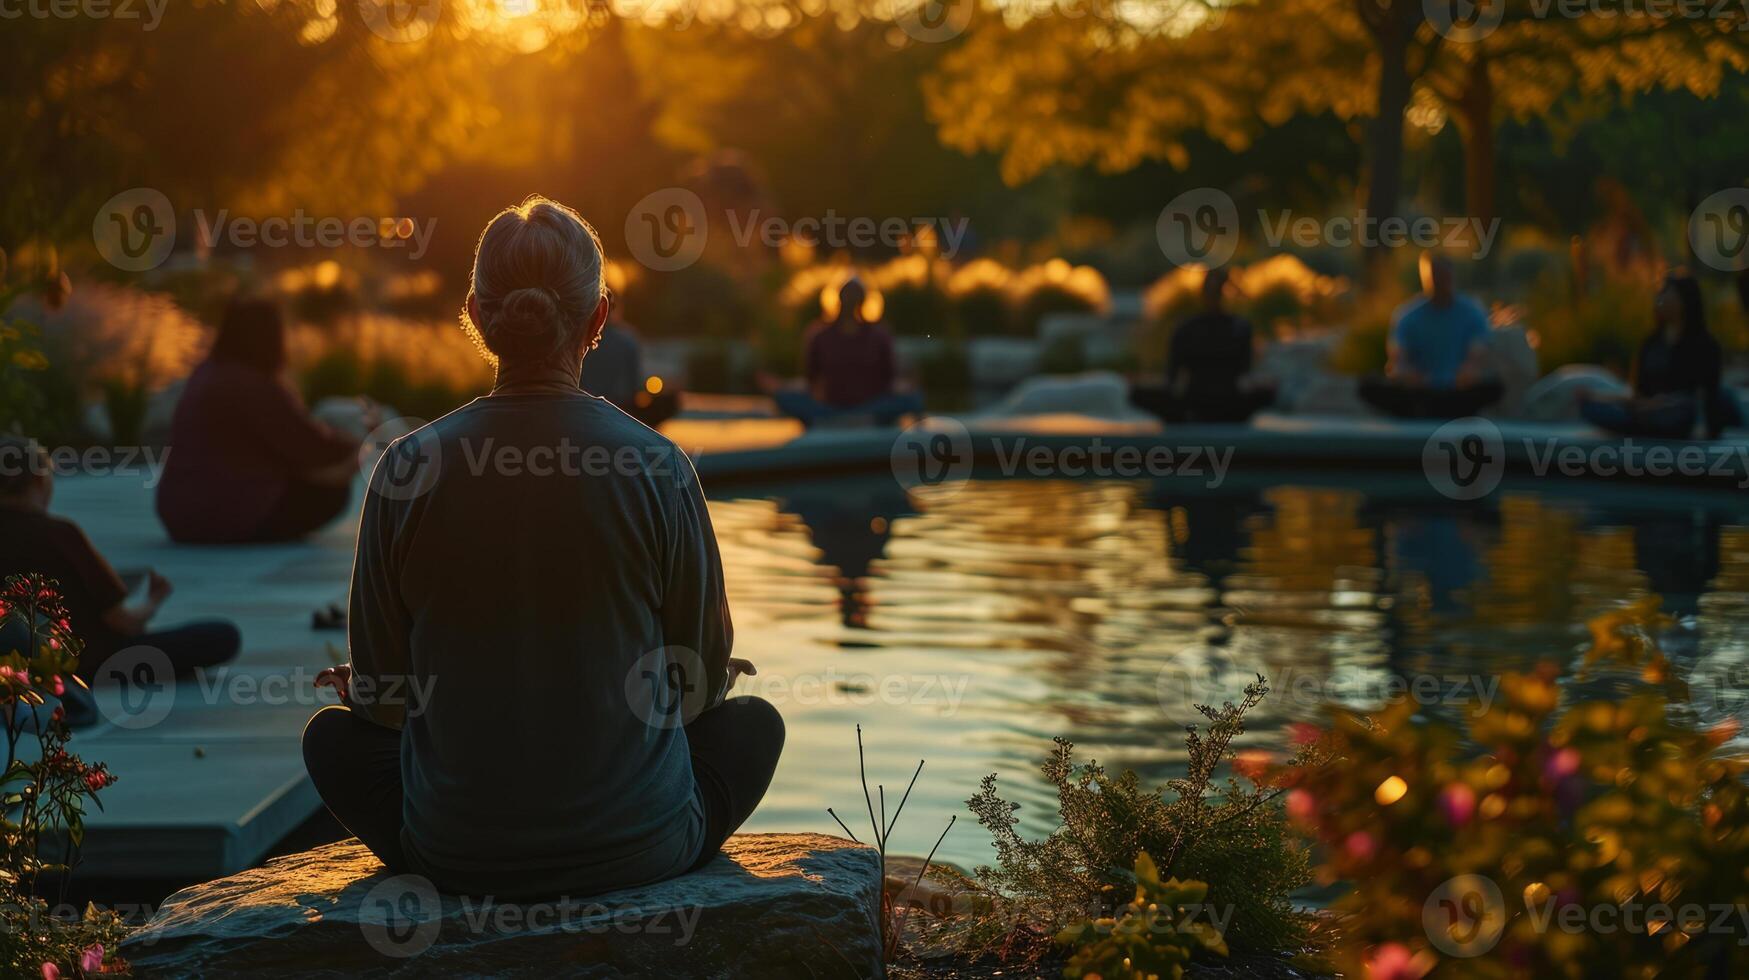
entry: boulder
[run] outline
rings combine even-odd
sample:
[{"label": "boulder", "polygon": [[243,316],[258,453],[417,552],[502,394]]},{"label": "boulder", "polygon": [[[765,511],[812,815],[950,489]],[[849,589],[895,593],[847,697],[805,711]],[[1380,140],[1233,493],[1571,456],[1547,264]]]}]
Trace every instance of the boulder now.
[{"label": "boulder", "polygon": [[514,903],[438,894],[422,876],[390,874],[354,839],[271,860],[264,866],[178,891],[120,949],[138,977],[588,977],[668,976],[708,978],[883,977],[879,921],[880,875],[874,850],[837,838],[805,833],[734,836],[718,858],[699,871],[653,885],[583,898]]},{"label": "boulder", "polygon": [[981,419],[996,419],[1053,414],[1073,414],[1122,421],[1146,421],[1152,418],[1129,404],[1129,387],[1123,377],[1111,372],[1093,371],[1075,375],[1033,377],[1025,380],[998,403],[976,416]]},{"label": "boulder", "polygon": [[1530,386],[1523,397],[1520,416],[1529,420],[1547,422],[1580,420],[1577,398],[1580,392],[1593,397],[1624,397],[1632,393],[1631,387],[1606,369],[1590,365],[1566,365],[1557,369]]}]

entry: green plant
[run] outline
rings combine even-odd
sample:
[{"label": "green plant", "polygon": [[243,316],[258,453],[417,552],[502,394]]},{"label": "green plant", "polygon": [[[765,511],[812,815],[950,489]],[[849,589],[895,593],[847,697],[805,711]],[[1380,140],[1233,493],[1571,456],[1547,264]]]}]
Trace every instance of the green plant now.
[{"label": "green plant", "polygon": [[70,284],[65,274],[54,275],[43,281],[23,281],[6,284],[6,253],[0,249],[0,419],[16,433],[41,431],[46,424],[50,406],[40,379],[50,364],[42,349],[40,327],[27,319],[8,315],[14,302],[28,292],[41,291],[50,307],[58,306],[70,290]]},{"label": "green plant", "polygon": [[1576,298],[1562,277],[1554,276],[1546,278],[1527,306],[1526,325],[1534,334],[1540,365],[1545,372],[1569,364],[1597,364],[1626,376],[1639,345],[1651,328],[1655,282],[1632,278],[1606,282]]},{"label": "green plant", "polygon": [[1066,977],[1094,980],[1153,980],[1167,977],[1178,980],[1195,952],[1203,949],[1225,956],[1229,951],[1219,931],[1207,921],[1197,921],[1209,888],[1201,881],[1162,880],[1152,859],[1145,851],[1137,855],[1133,873],[1135,885],[1132,899],[1113,916],[1086,920],[1066,926],[1056,939],[1076,950],[1065,969]]},{"label": "green plant", "polygon": [[[1129,893],[1137,857],[1146,850],[1166,875],[1207,881],[1210,901],[1233,913],[1224,939],[1236,948],[1270,952],[1296,948],[1306,940],[1308,922],[1291,904],[1288,894],[1310,881],[1309,862],[1277,803],[1283,789],[1253,779],[1248,786],[1231,777],[1217,790],[1217,771],[1236,757],[1230,743],[1244,731],[1243,718],[1268,692],[1260,676],[1238,705],[1196,706],[1209,722],[1206,731],[1186,726],[1187,771],[1163,790],[1145,788],[1133,770],[1114,776],[1094,762],[1078,765],[1072,761],[1072,744],[1061,738],[1041,771],[1057,793],[1061,827],[1040,841],[1027,840],[1017,832],[1016,805],[997,794],[995,775],[988,776],[967,805],[993,837],[998,864],[977,869],[980,882],[1013,905],[1019,918],[1035,921],[1054,931],[1095,909],[1095,917],[1111,914],[1113,895]],[[1290,770],[1315,761],[1317,747],[1307,747],[1289,763]],[[1254,776],[1258,772],[1250,759],[1241,764]]]},{"label": "green plant", "polygon": [[[0,774],[0,803],[7,813],[0,825],[0,963],[6,976],[84,974],[99,972],[107,949],[113,949],[123,930],[119,917],[88,908],[85,917],[68,923],[53,916],[38,892],[45,876],[55,876],[63,892],[83,842],[85,802],[99,804],[98,793],[116,780],[103,764],[90,765],[66,750],[71,734],[60,706],[45,714],[45,692],[64,695],[81,650],[54,583],[38,575],[8,577],[0,591],[0,635],[25,646],[0,655],[0,712],[6,723],[7,764]],[[37,741],[36,752],[20,751],[27,737]]]},{"label": "green plant", "polygon": [[1564,699],[1555,664],[1502,678],[1499,702],[1473,706],[1462,724],[1419,717],[1408,700],[1370,718],[1337,711],[1325,734],[1333,762],[1297,772],[1287,809],[1323,846],[1322,879],[1352,883],[1337,907],[1345,916],[1335,954],[1345,972],[1415,978],[1434,970],[1466,977],[1742,976],[1749,963],[1738,920],[1721,931],[1718,917],[1689,911],[1749,908],[1749,786],[1749,764],[1720,750],[1738,731],[1734,720],[1701,728],[1679,704],[1686,694],[1656,644],[1656,632],[1669,624],[1654,598],[1594,619],[1593,641],[1576,680],[1604,672],[1612,694],[1605,700]]}]

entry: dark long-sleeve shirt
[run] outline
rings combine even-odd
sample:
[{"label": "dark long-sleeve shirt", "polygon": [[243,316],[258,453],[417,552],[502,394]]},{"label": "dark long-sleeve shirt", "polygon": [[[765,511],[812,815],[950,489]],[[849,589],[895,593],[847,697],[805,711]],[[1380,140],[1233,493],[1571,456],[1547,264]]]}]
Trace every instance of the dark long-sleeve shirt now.
[{"label": "dark long-sleeve shirt", "polygon": [[349,628],[356,705],[376,722],[401,729],[406,823],[402,841],[411,861],[442,887],[471,894],[581,896],[666,878],[686,870],[702,848],[703,819],[682,724],[724,694],[732,632],[719,553],[700,486],[689,461],[672,443],[599,398],[581,394],[533,394],[480,398],[388,448],[364,504],[353,576]]},{"label": "dark long-sleeve shirt", "polygon": [[158,515],[174,539],[195,542],[224,542],[247,539],[257,532],[298,477],[345,461],[357,451],[358,442],[311,417],[298,394],[275,377],[240,363],[209,360],[198,367],[187,381],[173,417],[169,449],[156,500]]},{"label": "dark long-sleeve shirt", "polygon": [[1692,398],[1701,414],[1709,434],[1716,436],[1723,422],[1720,395],[1723,356],[1717,341],[1707,334],[1684,338],[1672,344],[1667,338],[1661,328],[1649,335],[1638,350],[1633,367],[1634,393],[1643,398],[1682,396]]},{"label": "dark long-sleeve shirt", "polygon": [[895,340],[885,327],[877,322],[851,327],[838,322],[816,322],[804,334],[804,373],[810,387],[824,404],[838,408],[853,408],[893,391],[896,378]]},{"label": "dark long-sleeve shirt", "polygon": [[[1166,374],[1167,389],[1190,400],[1211,399],[1229,399],[1237,393],[1239,381],[1251,368],[1253,353],[1253,328],[1246,319],[1225,313],[1201,312],[1189,317],[1174,330],[1169,347]],[[1186,389],[1180,393],[1176,389],[1181,372],[1186,376]]]}]

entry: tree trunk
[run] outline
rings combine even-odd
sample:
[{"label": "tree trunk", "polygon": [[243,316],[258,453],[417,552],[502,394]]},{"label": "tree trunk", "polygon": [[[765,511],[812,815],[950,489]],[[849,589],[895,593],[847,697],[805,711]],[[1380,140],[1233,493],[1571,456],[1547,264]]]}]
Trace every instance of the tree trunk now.
[{"label": "tree trunk", "polygon": [[[1373,33],[1380,58],[1380,73],[1376,102],[1376,113],[1369,128],[1367,154],[1369,159],[1365,214],[1366,219],[1375,224],[1395,216],[1402,191],[1404,144],[1403,136],[1404,118],[1411,94],[1411,80],[1406,60],[1410,31],[1393,9]],[[1373,239],[1368,246],[1365,261],[1367,278],[1375,283],[1383,271],[1387,255],[1385,247]]]},{"label": "tree trunk", "polygon": [[1468,68],[1465,88],[1457,106],[1459,130],[1463,140],[1465,170],[1466,202],[1468,216],[1485,225],[1497,216],[1497,185],[1495,133],[1493,126],[1494,93],[1486,59],[1479,54]]}]

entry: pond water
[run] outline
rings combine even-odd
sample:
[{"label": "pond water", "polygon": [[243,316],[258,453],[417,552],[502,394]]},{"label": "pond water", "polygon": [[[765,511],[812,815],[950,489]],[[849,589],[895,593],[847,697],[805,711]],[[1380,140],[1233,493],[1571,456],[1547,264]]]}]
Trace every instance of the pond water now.
[{"label": "pond water", "polygon": [[[1145,482],[982,481],[906,492],[888,477],[803,483],[770,493],[719,494],[711,506],[727,569],[739,654],[761,670],[737,689],[773,699],[788,719],[789,744],[767,799],[746,830],[835,830],[829,805],[866,841],[868,818],[857,774],[857,724],[862,725],[871,784],[885,783],[890,813],[919,759],[928,760],[890,844],[895,853],[925,853],[954,813],[961,817],[939,853],[967,867],[991,860],[989,840],[962,803],[991,772],[1035,837],[1055,826],[1054,802],[1037,770],[1057,735],[1074,741],[1077,757],[1137,771],[1152,785],[1183,771],[1182,725],[1199,720],[1191,703],[1234,698],[1260,672],[1275,690],[1252,716],[1245,747],[1281,748],[1288,722],[1320,720],[1329,701],[1368,710],[1405,690],[1436,714],[1493,698],[1500,673],[1551,659],[1567,667],[1587,648],[1591,617],[1655,593],[1679,624],[1664,635],[1665,650],[1693,685],[1692,713],[1749,717],[1749,502],[1739,497],[1682,497],[1631,489],[1602,501],[1505,486],[1485,503],[1454,504],[1416,487],[1356,486],[1298,477],[1218,494]],[[1585,696],[1609,696],[1610,681],[1590,679]]]}]

